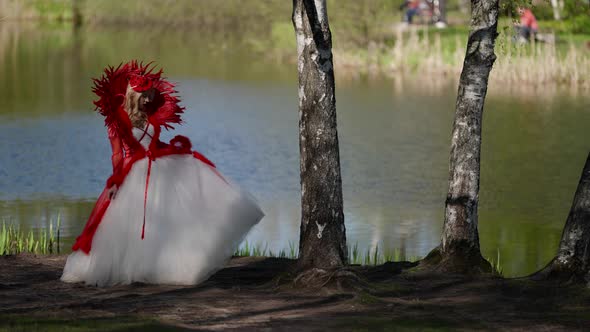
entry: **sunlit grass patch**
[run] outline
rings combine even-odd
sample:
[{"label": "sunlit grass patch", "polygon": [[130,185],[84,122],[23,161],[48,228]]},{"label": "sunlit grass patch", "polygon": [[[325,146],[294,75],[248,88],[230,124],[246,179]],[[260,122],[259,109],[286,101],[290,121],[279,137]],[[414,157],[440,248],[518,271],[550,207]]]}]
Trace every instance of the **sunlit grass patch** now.
[{"label": "sunlit grass patch", "polygon": [[491,257],[486,258],[490,263],[495,273],[501,276],[503,276],[504,269],[503,269],[500,258],[500,251],[498,247],[497,252],[497,254],[496,259],[490,258]]},{"label": "sunlit grass patch", "polygon": [[49,223],[49,228],[43,228],[36,231],[31,229],[27,232],[22,231],[18,226],[10,224],[3,220],[0,230],[0,255],[7,255],[23,253],[46,254],[60,253],[60,236],[61,214],[58,214],[55,223],[55,227],[52,219]]},{"label": "sunlit grass patch", "polygon": [[246,241],[234,252],[233,256],[244,257],[272,257],[281,258],[298,259],[298,250],[295,244],[290,240],[288,249],[282,249],[277,252],[272,251],[268,247],[268,243],[263,246],[261,243],[253,244],[247,241]]},{"label": "sunlit grass patch", "polygon": [[420,260],[420,257],[416,256],[407,256],[404,251],[399,248],[389,249],[386,250],[380,249],[378,245],[374,248],[368,247],[364,251],[360,251],[358,247],[358,243],[355,243],[355,245],[351,247],[349,245],[349,263],[357,265],[380,265],[389,262],[409,261],[414,262]]},{"label": "sunlit grass patch", "polygon": [[[355,265],[380,265],[387,262],[411,261],[413,262],[421,259],[417,256],[407,256],[401,249],[397,248],[383,251],[377,246],[374,248],[367,248],[364,250],[360,250],[357,242],[355,245],[348,247],[348,251],[349,263]],[[234,252],[234,256],[241,257],[270,257],[294,259],[298,259],[298,249],[295,243],[290,240],[288,249],[282,249],[276,253],[268,248],[268,244],[253,244],[246,241]]]}]

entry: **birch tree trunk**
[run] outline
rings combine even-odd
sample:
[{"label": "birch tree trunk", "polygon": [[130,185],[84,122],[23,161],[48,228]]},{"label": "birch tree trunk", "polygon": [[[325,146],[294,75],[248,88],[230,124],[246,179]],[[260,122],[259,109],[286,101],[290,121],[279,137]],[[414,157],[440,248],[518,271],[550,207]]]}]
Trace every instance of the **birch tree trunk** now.
[{"label": "birch tree trunk", "polygon": [[569,282],[583,282],[590,286],[590,153],[589,153],[583,170],[563,232],[559,248],[556,257],[542,270],[533,276],[534,279],[554,279]]},{"label": "birch tree trunk", "polygon": [[438,23],[438,27],[446,27],[447,22],[446,15],[447,0],[439,0],[439,6],[438,10],[439,12],[439,16],[436,23]]},{"label": "birch tree trunk", "polygon": [[451,146],[449,178],[449,187],[445,207],[445,217],[440,246],[428,255],[425,260],[436,264],[439,270],[459,273],[490,272],[492,266],[481,256],[478,232],[478,205],[482,120],[483,110],[489,75],[496,57],[494,53],[495,40],[497,36],[498,0],[471,0],[472,13],[470,30],[466,54],[459,84]]},{"label": "birch tree trunk", "polygon": [[332,55],[332,44],[325,0],[293,0],[293,23],[297,40],[299,88],[299,128],[301,192],[302,216],[300,232],[299,261],[299,270],[306,270],[316,268],[324,270],[337,268],[347,264],[347,252],[344,219],[335,100],[335,88]]},{"label": "birch tree trunk", "polygon": [[551,4],[553,9],[554,18],[555,20],[559,20],[561,19],[560,12],[560,5],[558,2],[558,0],[551,0]]},{"label": "birch tree trunk", "polygon": [[459,0],[458,3],[460,11],[464,14],[468,14],[469,12],[469,0]]}]

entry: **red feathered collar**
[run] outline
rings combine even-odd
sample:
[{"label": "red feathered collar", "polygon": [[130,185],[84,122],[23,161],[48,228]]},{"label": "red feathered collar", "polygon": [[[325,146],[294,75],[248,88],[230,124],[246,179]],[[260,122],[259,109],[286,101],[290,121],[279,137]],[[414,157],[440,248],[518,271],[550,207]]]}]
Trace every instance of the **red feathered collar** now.
[{"label": "red feathered collar", "polygon": [[115,68],[111,66],[105,68],[104,73],[100,78],[93,79],[94,83],[93,92],[100,98],[94,102],[96,110],[105,117],[105,125],[109,127],[113,126],[118,129],[123,126],[127,126],[128,117],[122,115],[126,112],[121,112],[128,84],[130,84],[135,91],[141,92],[153,88],[158,91],[151,107],[152,111],[148,115],[150,123],[164,127],[167,129],[173,129],[172,124],[180,124],[181,120],[180,116],[183,112],[184,108],[177,105],[180,101],[178,97],[174,95],[176,91],[173,84],[162,78],[162,70],[154,72],[155,66],[150,68],[151,63],[145,65],[134,60],[125,64],[121,64]]}]

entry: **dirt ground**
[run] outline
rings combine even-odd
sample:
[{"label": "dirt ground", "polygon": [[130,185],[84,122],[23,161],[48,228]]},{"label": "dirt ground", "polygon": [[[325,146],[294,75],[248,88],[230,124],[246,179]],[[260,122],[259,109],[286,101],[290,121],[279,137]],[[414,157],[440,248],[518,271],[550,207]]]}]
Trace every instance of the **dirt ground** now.
[{"label": "dirt ground", "polygon": [[472,330],[552,331],[590,330],[590,291],[580,287],[563,287],[552,284],[521,280],[490,277],[473,279],[457,276],[423,274],[402,263],[390,263],[375,267],[352,267],[365,285],[362,290],[346,290],[331,288],[305,290],[293,288],[289,271],[294,261],[275,258],[233,258],[227,267],[196,287],[162,286],[138,284],[105,288],[63,283],[59,280],[66,256],[42,256],[20,255],[0,258],[0,331],[83,331],[88,330],[115,331],[238,330],[318,331],[335,330],[341,331]]}]

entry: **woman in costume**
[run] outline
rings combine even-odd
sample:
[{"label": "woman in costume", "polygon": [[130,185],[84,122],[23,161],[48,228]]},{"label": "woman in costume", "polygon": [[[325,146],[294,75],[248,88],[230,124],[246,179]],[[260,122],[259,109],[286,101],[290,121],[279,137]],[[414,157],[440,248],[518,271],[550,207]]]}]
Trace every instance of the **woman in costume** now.
[{"label": "woman in costume", "polygon": [[190,285],[199,283],[224,266],[246,234],[264,215],[253,197],[230,182],[219,173],[212,162],[191,148],[191,141],[183,136],[176,136],[167,144],[158,140],[162,127],[168,129],[181,122],[180,115],[183,111],[173,85],[161,77],[162,71],[157,72],[133,60],[117,68],[109,67],[100,79],[95,79],[93,92],[100,97],[95,103],[97,109],[104,117],[113,152],[112,158],[113,172],[97,202],[83,231],[73,246],[73,253],[68,257],[61,280],[67,282],[80,282],[101,286],[136,282]]}]

